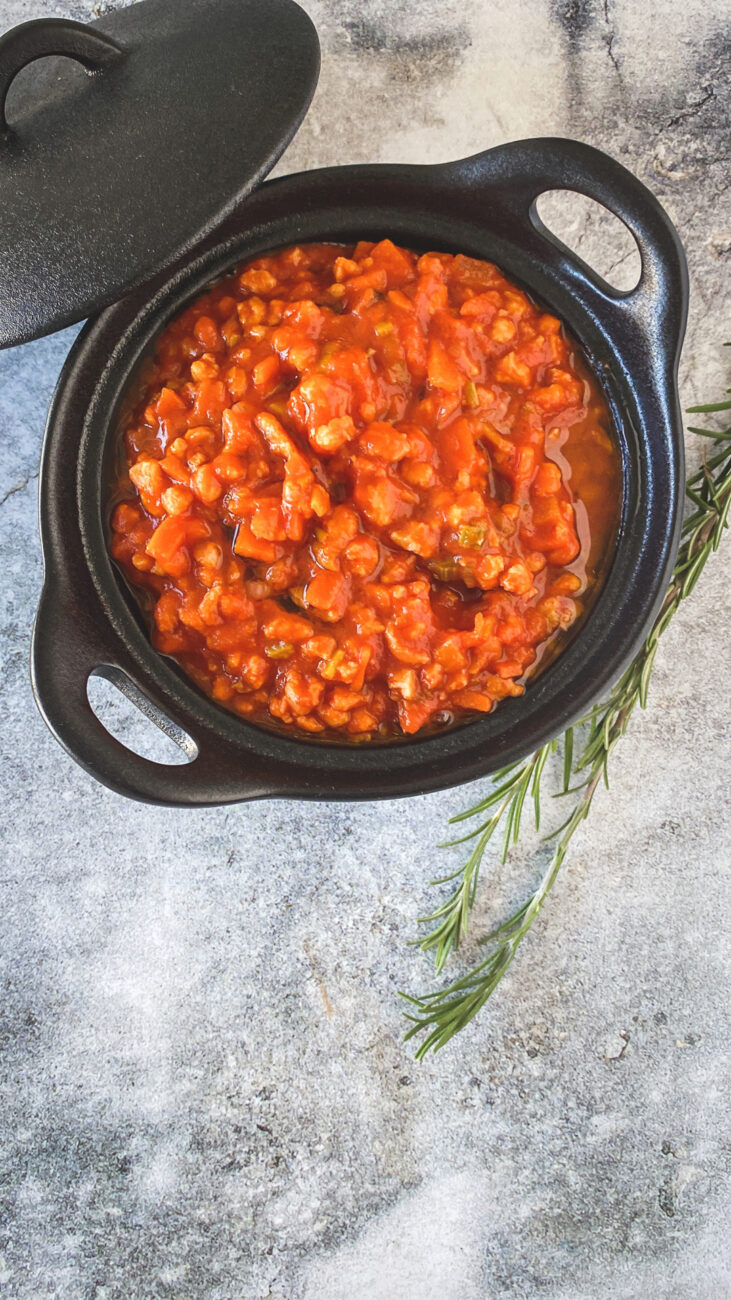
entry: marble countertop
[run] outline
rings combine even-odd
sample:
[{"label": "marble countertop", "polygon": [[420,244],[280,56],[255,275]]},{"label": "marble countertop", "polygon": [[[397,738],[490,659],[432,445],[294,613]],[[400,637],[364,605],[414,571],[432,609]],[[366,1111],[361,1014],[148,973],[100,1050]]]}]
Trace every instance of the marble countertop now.
[{"label": "marble countertop", "polygon": [[[612,759],[612,791],[600,793],[543,914],[491,1005],[450,1048],[418,1065],[405,1045],[397,991],[433,987],[428,960],[408,946],[433,895],[426,882],[458,862],[436,848],[448,816],[475,799],[476,787],[398,803],[340,805],[275,802],[185,813],[129,804],[96,784],[55,744],[34,707],[28,677],[29,634],[42,578],[36,519],[37,471],[46,406],[75,330],[0,355],[2,680],[2,1045],[0,1297],[76,1300],[475,1300],[539,1296],[554,1300],[718,1300],[731,1292],[728,1240],[728,871],[730,860],[727,543],[661,644],[648,706]],[[446,161],[521,135],[566,134],[604,147],[652,187],[678,226],[691,266],[691,313],[681,368],[682,402],[717,400],[728,381],[729,158],[727,5],[712,0],[600,0],[476,0],[305,0],[321,34],[324,67],[314,104],[279,172],[343,161]],[[536,847],[484,870],[477,924],[500,918],[538,877]],[[633,262],[612,226],[579,204],[564,229],[599,268],[621,277]],[[44,12],[30,0],[0,0],[0,30]],[[60,0],[45,12],[87,19],[107,6]],[[106,703],[111,724],[128,727],[119,704]],[[689,459],[700,460],[700,442],[689,438]]]}]

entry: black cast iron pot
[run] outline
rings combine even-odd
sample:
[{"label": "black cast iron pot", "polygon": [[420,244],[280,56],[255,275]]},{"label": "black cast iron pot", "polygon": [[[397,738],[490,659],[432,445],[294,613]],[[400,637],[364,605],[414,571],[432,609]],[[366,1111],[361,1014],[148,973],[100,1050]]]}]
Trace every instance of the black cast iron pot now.
[{"label": "black cast iron pot", "polygon": [[[356,166],[305,173],[266,183],[247,199],[217,235],[173,271],[104,311],[84,328],[67,360],[50,410],[41,469],[40,518],[46,573],[33,639],[32,672],[36,700],[50,728],[73,757],[95,777],[123,795],[163,805],[209,805],[275,796],[315,799],[372,799],[428,792],[477,778],[525,755],[565,729],[615,681],[646,633],[661,600],[675,558],[682,509],[683,441],[676,385],[677,363],[686,314],[687,280],[684,257],[672,224],[654,197],[625,168],[593,148],[569,140],[541,139],[505,145],[464,161],[438,166]],[[166,322],[211,281],[248,257],[292,242],[386,237],[410,247],[458,252],[493,261],[562,319],[581,344],[613,413],[623,466],[621,517],[613,561],[589,615],[563,652],[528,687],[522,698],[505,700],[490,715],[440,734],[366,747],[318,742],[270,733],[230,714],[203,695],[172,662],[156,653],[108,553],[108,492],[120,400],[143,354]],[[619,215],[637,239],[642,259],[642,279],[630,294],[612,291],[543,227],[534,210],[538,195],[558,187],[589,195]],[[186,767],[157,764],[132,753],[109,734],[88,705],[87,682],[93,672],[110,677],[185,748],[191,760]]]}]

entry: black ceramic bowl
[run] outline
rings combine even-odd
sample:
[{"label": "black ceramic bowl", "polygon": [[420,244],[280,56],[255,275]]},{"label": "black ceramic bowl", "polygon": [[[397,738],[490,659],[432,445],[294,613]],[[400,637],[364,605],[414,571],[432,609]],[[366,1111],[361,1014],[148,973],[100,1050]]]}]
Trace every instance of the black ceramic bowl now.
[{"label": "black ceramic bowl", "polygon": [[[525,755],[562,731],[611,685],[636,650],[658,608],[676,552],[682,505],[683,441],[676,386],[677,359],[686,315],[687,281],[684,257],[672,224],[651,194],[624,167],[586,145],[557,138],[513,143],[457,163],[427,167],[340,167],[269,181],[246,200],[215,238],[170,273],[103,312],[83,329],[64,367],[49,416],[41,472],[40,513],[46,577],[34,631],[32,669],[35,696],[48,725],[70,754],[95,777],[123,795],[165,805],[209,805],[272,796],[318,799],[370,799],[428,792],[481,776]],[[386,237],[410,247],[460,252],[493,262],[560,317],[582,346],[613,414],[623,467],[621,515],[613,560],[590,613],[564,651],[530,685],[522,698],[506,700],[485,718],[433,735],[368,747],[314,742],[269,732],[237,718],[203,695],[169,660],[156,653],[107,551],[108,486],[120,401],[140,359],[166,322],[211,281],[248,257],[292,242]],[[642,259],[642,278],[632,293],[615,293],[553,238],[536,217],[535,202],[539,194],[557,187],[577,191],[600,201],[622,219],[637,239]],[[86,682],[93,672],[110,676],[166,731],[183,742],[191,761],[185,766],[165,766],[134,755],[107,732],[89,707]]]}]

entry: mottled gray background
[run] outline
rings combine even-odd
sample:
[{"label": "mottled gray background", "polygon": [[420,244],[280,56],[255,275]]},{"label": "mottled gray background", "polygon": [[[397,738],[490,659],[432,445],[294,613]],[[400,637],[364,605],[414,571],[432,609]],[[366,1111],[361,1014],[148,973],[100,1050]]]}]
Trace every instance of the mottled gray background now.
[{"label": "mottled gray background", "polygon": [[[78,770],[47,733],[33,705],[28,679],[29,633],[42,576],[35,517],[39,451],[46,407],[74,330],[0,355],[3,737],[3,1186],[0,1294],[19,1298],[235,1300],[481,1300],[494,1297],[720,1299],[731,1295],[728,1242],[727,880],[730,855],[727,608],[729,546],[722,550],[662,644],[647,713],[637,718],[613,761],[612,793],[601,793],[543,916],[490,1007],[450,1049],[418,1066],[404,1045],[396,990],[430,987],[429,962],[407,946],[433,896],[426,883],[453,860],[435,850],[448,817],[478,793],[477,788],[397,803],[339,806],[272,803],[181,814],[124,803]],[[323,41],[323,70],[317,98],[280,171],[358,160],[439,161],[529,134],[564,133],[604,146],[652,186],[676,222],[689,254],[692,290],[690,326],[681,368],[683,402],[715,399],[729,380],[721,345],[728,333],[729,159],[722,0],[510,0],[506,2],[307,0]],[[634,262],[615,230],[579,204],[565,228],[584,253],[621,280]],[[539,856],[524,849],[484,876],[478,919],[496,918],[537,879]],[[100,5],[0,0],[0,27],[49,12],[88,18]],[[118,705],[105,705],[111,722],[127,727]]]}]

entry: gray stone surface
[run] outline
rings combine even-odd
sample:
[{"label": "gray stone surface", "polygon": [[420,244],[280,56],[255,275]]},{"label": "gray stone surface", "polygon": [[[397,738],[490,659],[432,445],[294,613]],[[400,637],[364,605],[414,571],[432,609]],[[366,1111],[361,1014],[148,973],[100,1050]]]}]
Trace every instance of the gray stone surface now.
[{"label": "gray stone surface", "polygon": [[[2,766],[3,1194],[0,1293],[21,1300],[147,1300],[460,1300],[544,1296],[552,1300],[718,1300],[731,1294],[727,1240],[728,1036],[728,544],[663,642],[648,707],[615,754],[611,794],[601,793],[541,919],[492,1004],[450,1049],[418,1066],[404,1045],[396,990],[428,987],[429,963],[406,946],[432,896],[426,882],[452,861],[435,849],[449,814],[465,806],[477,789],[390,804],[339,806],[274,803],[186,814],[130,805],[95,784],[58,749],[35,711],[28,682],[28,636],[42,577],[35,517],[39,449],[48,399],[74,331],[0,355],[2,589]],[[527,134],[564,133],[605,146],[652,186],[676,221],[688,251],[692,283],[691,321],[681,369],[683,401],[712,400],[729,380],[720,344],[728,337],[729,159],[722,0],[533,0],[465,5],[453,0],[307,0],[323,39],[323,75],[313,108],[279,170],[370,159],[436,162]],[[484,875],[478,919],[496,918],[535,881],[542,850],[530,846]],[[613,276],[632,269],[624,244],[602,219],[577,208],[570,235]],[[43,12],[32,0],[0,0],[2,28]],[[101,6],[63,0],[46,11],[84,18]]]}]

